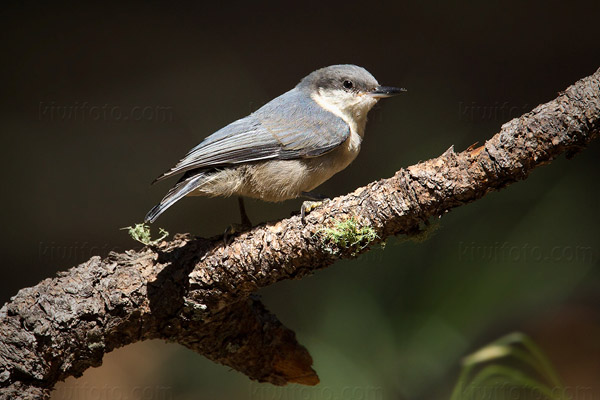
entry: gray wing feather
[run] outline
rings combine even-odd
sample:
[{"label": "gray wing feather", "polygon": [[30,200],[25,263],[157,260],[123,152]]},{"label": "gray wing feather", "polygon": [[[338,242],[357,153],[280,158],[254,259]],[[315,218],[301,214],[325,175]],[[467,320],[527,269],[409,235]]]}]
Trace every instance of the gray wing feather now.
[{"label": "gray wing feather", "polygon": [[309,97],[302,93],[299,89],[295,88],[273,100],[249,116],[234,122],[211,135],[193,149],[173,168],[161,176],[157,180],[188,170],[200,168],[212,168],[222,166],[269,159],[292,159],[318,156],[327,153],[342,144],[350,135],[350,128],[341,118],[323,109]]}]

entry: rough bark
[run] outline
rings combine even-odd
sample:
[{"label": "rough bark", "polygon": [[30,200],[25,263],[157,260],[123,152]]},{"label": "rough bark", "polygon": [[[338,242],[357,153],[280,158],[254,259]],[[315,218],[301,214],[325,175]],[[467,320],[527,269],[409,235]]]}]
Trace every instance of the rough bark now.
[{"label": "rough bark", "polygon": [[[398,171],[393,177],[377,181],[328,202],[311,212],[303,223],[298,216],[258,226],[237,236],[228,244],[217,238],[206,239],[180,235],[156,247],[110,255],[105,260],[97,257],[30,288],[23,289],[0,309],[0,398],[48,398],[55,383],[69,376],[79,376],[89,367],[100,365],[104,354],[115,348],[145,339],[158,338],[181,344],[215,361],[229,366],[256,380],[281,385],[292,382],[312,385],[318,383],[310,355],[296,340],[293,332],[286,328],[252,295],[256,290],[284,279],[297,279],[330,265],[340,258],[353,257],[393,235],[415,233],[422,223],[526,177],[535,167],[549,163],[564,152],[571,157],[600,135],[600,68],[596,73],[575,83],[553,100],[502,126],[501,131],[480,147],[457,153],[451,148],[439,157]],[[378,235],[373,241],[352,247],[324,241],[322,229],[353,217],[362,226],[370,227]]]}]

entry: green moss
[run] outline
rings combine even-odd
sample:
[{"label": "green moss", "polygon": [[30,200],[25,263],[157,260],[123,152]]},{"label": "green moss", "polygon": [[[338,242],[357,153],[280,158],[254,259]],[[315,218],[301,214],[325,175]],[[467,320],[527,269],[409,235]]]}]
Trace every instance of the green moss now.
[{"label": "green moss", "polygon": [[170,234],[162,228],[159,228],[160,237],[154,240],[151,239],[151,234],[149,225],[143,223],[139,223],[132,226],[121,228],[121,230],[127,230],[130,236],[135,240],[145,245],[150,246],[154,246],[167,237]]},{"label": "green moss", "polygon": [[323,228],[316,232],[316,235],[320,236],[322,244],[329,253],[338,255],[343,250],[351,250],[351,255],[356,256],[361,250],[365,249],[368,245],[379,237],[373,228],[369,226],[362,226],[355,217],[351,217],[344,221],[334,220],[333,226],[328,228]]}]

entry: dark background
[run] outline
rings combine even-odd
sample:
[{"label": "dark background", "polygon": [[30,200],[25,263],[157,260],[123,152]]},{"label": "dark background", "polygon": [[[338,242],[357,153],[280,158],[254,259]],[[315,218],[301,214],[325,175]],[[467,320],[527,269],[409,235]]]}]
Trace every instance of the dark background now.
[{"label": "dark background", "polygon": [[[173,180],[150,187],[149,183],[207,135],[291,88],[310,71],[330,64],[353,63],[367,68],[382,84],[407,87],[405,95],[381,102],[371,113],[362,152],[354,163],[318,189],[329,196],[339,195],[422,160],[437,156],[453,144],[458,151],[492,136],[503,123],[555,97],[560,90],[600,68],[599,2],[389,2],[362,2],[270,4],[244,3],[135,3],[51,4],[5,3],[1,12],[1,159],[5,178],[1,211],[3,268],[0,273],[0,301],[5,302],[19,290],[97,255],[139,247],[120,228],[141,221],[146,212],[165,194]],[[261,292],[265,302],[310,350],[322,383],[313,389],[293,385],[284,390],[254,383],[179,346],[155,342],[136,344],[107,355],[104,366],[61,385],[54,398],[85,399],[97,398],[258,399],[284,398],[415,399],[447,398],[459,372],[460,358],[501,335],[517,330],[527,332],[546,352],[567,384],[600,398],[600,305],[598,184],[600,146],[596,143],[570,161],[562,157],[535,172],[526,180],[444,216],[434,236],[421,244],[392,239],[386,248],[338,264],[302,281],[284,282]],[[167,231],[213,236],[238,219],[236,200],[195,198],[181,201],[157,220]],[[271,204],[250,200],[247,211],[255,222],[282,218],[299,209],[300,201]]]}]

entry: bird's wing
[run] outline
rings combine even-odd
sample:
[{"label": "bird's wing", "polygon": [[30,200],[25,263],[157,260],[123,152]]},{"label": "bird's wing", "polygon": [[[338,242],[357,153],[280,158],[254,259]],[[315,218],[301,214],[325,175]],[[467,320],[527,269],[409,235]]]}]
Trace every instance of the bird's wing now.
[{"label": "bird's wing", "polygon": [[234,122],[211,135],[193,149],[174,167],[155,180],[159,180],[175,174],[193,169],[218,167],[268,159],[293,159],[319,156],[328,152],[342,144],[350,136],[350,128],[341,118],[325,110],[310,98],[304,95],[297,89],[293,89],[273,100],[249,116]]}]

